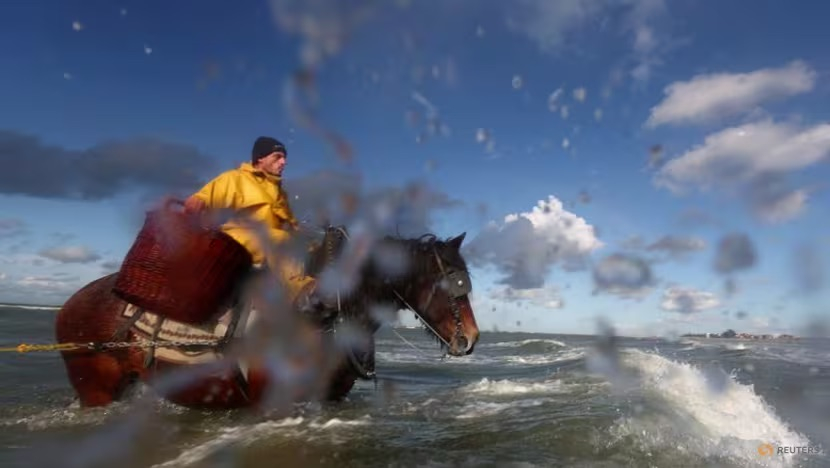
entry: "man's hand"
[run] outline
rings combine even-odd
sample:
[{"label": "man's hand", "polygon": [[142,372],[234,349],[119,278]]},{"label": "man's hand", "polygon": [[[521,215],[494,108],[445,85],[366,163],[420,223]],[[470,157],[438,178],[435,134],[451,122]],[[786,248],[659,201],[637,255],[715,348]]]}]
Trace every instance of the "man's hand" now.
[{"label": "man's hand", "polygon": [[206,209],[206,205],[204,201],[199,198],[195,196],[191,196],[185,201],[184,206],[184,211],[187,213],[200,213]]}]

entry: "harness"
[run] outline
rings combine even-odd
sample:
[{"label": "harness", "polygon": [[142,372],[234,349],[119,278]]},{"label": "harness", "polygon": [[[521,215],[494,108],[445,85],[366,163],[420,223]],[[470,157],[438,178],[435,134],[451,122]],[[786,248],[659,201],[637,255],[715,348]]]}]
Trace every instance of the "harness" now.
[{"label": "harness", "polygon": [[[416,316],[426,329],[430,331],[447,349],[451,348],[450,342],[443,338],[429,323],[425,317],[432,306],[435,295],[439,287],[444,289],[449,296],[450,304],[455,324],[453,339],[463,338],[461,314],[459,299],[468,295],[471,291],[471,280],[467,271],[446,266],[436,248],[432,246],[432,254],[441,275],[433,284],[422,312],[412,307],[400,292],[396,288],[392,288],[392,292],[399,302]],[[342,242],[349,239],[349,234],[343,226],[328,226],[324,231],[322,250],[324,256],[323,264],[329,264],[334,261]],[[361,359],[356,356],[354,350],[349,348],[346,353],[350,364],[354,372],[362,379],[376,381],[376,376],[373,370],[367,370]],[[349,311],[343,308],[339,287],[337,293],[337,315],[336,322],[343,323]],[[406,295],[411,292],[412,284],[410,282],[405,291]],[[336,332],[333,326],[328,332]],[[402,336],[398,335],[403,341],[408,343]],[[386,284],[390,282],[387,277]]]},{"label": "harness", "polygon": [[[457,301],[471,292],[471,280],[467,271],[458,269],[447,269],[437,251],[433,246],[433,254],[436,260],[441,276],[437,281],[433,283],[423,314],[426,314],[431,305],[437,289],[441,287],[445,289],[450,298],[450,304],[455,322],[454,338],[457,339],[463,336],[460,308]],[[415,314],[424,326],[428,329],[449,349],[451,345],[432,327],[431,327],[422,314],[409,304],[397,290],[393,289],[393,292],[406,307]],[[412,287],[409,285],[408,290]]]}]

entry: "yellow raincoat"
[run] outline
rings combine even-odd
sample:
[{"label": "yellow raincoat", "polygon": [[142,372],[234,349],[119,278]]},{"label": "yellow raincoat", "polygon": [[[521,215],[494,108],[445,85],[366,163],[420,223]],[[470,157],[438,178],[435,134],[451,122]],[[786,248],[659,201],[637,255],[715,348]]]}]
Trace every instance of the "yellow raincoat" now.
[{"label": "yellow raincoat", "polygon": [[[287,196],[283,188],[279,177],[257,170],[249,163],[242,163],[238,168],[224,172],[208,183],[193,196],[204,202],[206,210],[231,210],[239,221],[231,220],[221,226],[221,230],[236,240],[251,253],[254,264],[267,263],[271,270],[279,274],[283,281],[290,299],[293,303],[306,287],[313,283],[314,279],[305,275],[301,265],[289,260],[266,255],[269,249],[262,245],[263,233],[267,233],[269,239],[272,244],[279,244],[288,240],[298,223],[291,210]],[[252,229],[250,223],[260,224]]]}]

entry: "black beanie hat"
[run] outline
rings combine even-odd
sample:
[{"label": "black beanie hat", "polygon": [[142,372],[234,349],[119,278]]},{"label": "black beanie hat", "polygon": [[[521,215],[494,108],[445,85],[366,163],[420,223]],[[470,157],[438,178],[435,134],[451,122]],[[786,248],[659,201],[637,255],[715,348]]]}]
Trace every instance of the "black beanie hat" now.
[{"label": "black beanie hat", "polygon": [[255,164],[258,160],[275,152],[281,152],[287,155],[287,151],[284,145],[278,140],[272,137],[260,136],[256,140],[253,146],[251,162]]}]

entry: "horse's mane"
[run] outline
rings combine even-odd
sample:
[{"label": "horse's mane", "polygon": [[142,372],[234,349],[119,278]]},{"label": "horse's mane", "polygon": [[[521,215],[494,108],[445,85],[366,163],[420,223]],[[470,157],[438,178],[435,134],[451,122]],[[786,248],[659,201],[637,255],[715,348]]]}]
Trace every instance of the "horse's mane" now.
[{"label": "horse's mane", "polygon": [[467,270],[466,263],[460,254],[454,249],[449,248],[447,239],[442,240],[432,233],[427,233],[415,238],[405,238],[398,236],[387,236],[381,241],[399,245],[408,253],[408,260],[410,261],[409,276],[414,277],[422,276],[428,274],[433,268],[435,264],[435,252],[439,257],[444,265],[456,269]]},{"label": "horse's mane", "polygon": [[[359,272],[359,277],[353,289],[343,299],[344,307],[358,313],[362,311],[367,312],[372,305],[379,302],[399,302],[391,291],[393,289],[399,290],[402,295],[405,288],[419,278],[437,275],[436,253],[445,267],[450,269],[467,271],[467,265],[457,249],[451,247],[448,239],[441,239],[433,233],[426,233],[416,237],[407,237],[387,235],[375,242],[372,247],[373,253],[367,258]],[[403,252],[406,269],[400,274],[392,276],[381,268],[375,260],[374,251],[388,247]],[[317,275],[327,266],[324,259],[327,239],[311,251],[312,266],[308,274]],[[350,241],[342,239],[336,247],[337,254],[341,253],[344,245]]]}]

